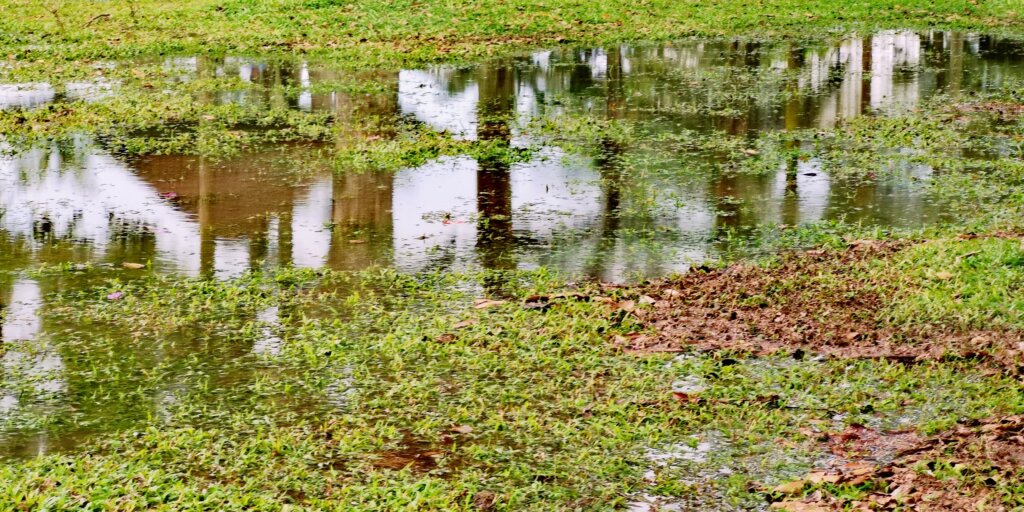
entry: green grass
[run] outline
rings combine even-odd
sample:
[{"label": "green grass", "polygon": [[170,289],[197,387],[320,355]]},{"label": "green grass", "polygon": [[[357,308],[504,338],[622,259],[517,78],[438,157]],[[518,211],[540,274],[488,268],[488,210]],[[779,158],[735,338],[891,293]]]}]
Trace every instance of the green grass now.
[{"label": "green grass", "polygon": [[[715,503],[751,509],[764,504],[764,488],[802,476],[823,456],[817,435],[852,423],[936,433],[962,419],[1024,412],[1018,380],[975,361],[932,361],[908,366],[887,361],[755,358],[729,353],[635,356],[618,352],[608,340],[641,328],[598,301],[563,301],[544,312],[520,307],[527,295],[565,290],[571,277],[535,271],[404,275],[382,268],[356,273],[285,269],[218,282],[59,264],[30,272],[49,291],[44,340],[3,344],[0,351],[61,354],[67,391],[62,398],[39,389],[49,376],[32,373],[31,358],[3,367],[4,388],[16,390],[22,407],[2,427],[82,441],[78,451],[0,463],[0,509],[279,510],[283,507],[344,510],[473,510],[491,492],[496,510],[611,510],[645,492],[705,508]],[[132,58],[139,63],[103,72],[121,83],[118,95],[93,103],[64,101],[38,110],[0,112],[0,133],[26,145],[89,133],[120,154],[187,153],[234,156],[251,147],[290,141],[318,144],[338,172],[405,168],[453,154],[517,163],[537,149],[458,139],[405,120],[368,116],[359,109],[311,115],[284,106],[300,92],[293,84],[251,85],[234,78],[206,76],[178,83],[162,63],[163,55],[254,55],[273,61],[304,53],[348,71],[464,61],[564,44],[599,45],[625,41],[661,41],[690,36],[809,39],[887,28],[948,28],[1021,34],[1021,8],[1017,1],[868,1],[843,4],[806,0],[690,2],[525,2],[241,1],[1,1],[0,48],[3,82],[84,80],[98,75],[91,61]],[[924,184],[930,197],[948,204],[949,221],[924,229],[892,230],[840,221],[723,231],[719,237],[726,259],[760,255],[769,266],[780,248],[840,248],[853,238],[932,240],[887,257],[778,282],[777,286],[840,294],[866,284],[890,299],[871,317],[881,325],[933,324],[955,329],[1023,327],[1024,250],[1018,238],[956,239],[959,233],[1023,229],[1021,120],[995,123],[984,113],[965,115],[941,97],[897,117],[859,117],[832,130],[761,134],[753,138],[698,132],[625,119],[596,119],[564,97],[567,114],[528,122],[516,129],[584,159],[600,154],[602,140],[629,148],[617,163],[628,215],[638,218],[634,242],[656,245],[657,201],[676,184],[710,172],[760,177],[793,158],[813,156],[792,148],[792,140],[810,142],[832,180],[854,182],[891,178],[895,163],[924,163],[940,170]],[[751,103],[769,107],[785,100],[780,83],[794,78],[754,74],[680,77],[694,88],[693,99],[673,108],[709,116],[729,116]],[[315,86],[355,97],[383,97],[393,92],[387,80],[355,74]],[[266,102],[220,106],[204,99],[226,91],[265,92]],[[694,380],[706,388],[703,403],[681,403],[671,391],[677,380]],[[254,355],[252,348],[270,329],[283,341],[280,355]],[[1020,101],[1021,83],[967,101]],[[0,268],[26,268],[33,259],[29,250],[0,255]],[[487,295],[511,300],[492,309],[474,309],[473,298]],[[582,284],[583,293],[620,297],[632,292]],[[279,323],[259,321],[259,311],[278,307]],[[692,455],[704,442],[714,448],[703,456]],[[651,449],[670,453],[654,463]]]},{"label": "green grass", "polygon": [[315,52],[329,54],[356,66],[387,67],[455,58],[478,57],[517,48],[570,42],[590,45],[621,41],[674,39],[692,35],[804,36],[842,30],[947,26],[978,29],[1008,28],[1020,23],[1021,9],[1013,0],[974,2],[967,0],[869,0],[846,3],[838,10],[834,2],[821,0],[766,0],[753,5],[740,1],[688,2],[650,0],[639,3],[584,0],[565,2],[517,0],[500,3],[460,0],[446,2],[290,0],[255,2],[244,0],[191,0],[171,3],[148,0],[131,0],[114,4],[81,0],[3,1],[0,8],[11,15],[0,21],[0,53],[26,58],[101,59],[175,53]]},{"label": "green grass", "polygon": [[[304,271],[251,274],[225,283],[154,276],[110,282],[58,297],[46,320],[121,332],[131,328],[139,350],[154,339],[172,340],[180,333],[244,350],[260,332],[253,312],[272,303],[286,313],[277,329],[285,343],[282,354],[266,360],[284,371],[263,377],[244,377],[223,389],[211,380],[184,388],[162,422],[138,414],[124,434],[97,438],[83,453],[50,456],[0,466],[0,505],[36,508],[197,508],[272,510],[283,504],[341,510],[420,509],[472,510],[473,496],[484,490],[495,494],[497,510],[606,509],[621,505],[642,491],[693,503],[724,502],[747,508],[764,499],[753,481],[771,486],[805,474],[820,456],[813,431],[842,430],[844,423],[863,423],[880,428],[917,428],[927,433],[950,427],[956,420],[1024,411],[1015,380],[966,361],[904,365],[888,361],[794,360],[785,356],[759,359],[727,354],[636,356],[616,352],[608,337],[637,329],[600,302],[563,301],[546,311],[522,309],[518,300],[484,310],[471,305],[494,274],[408,276],[378,269],[358,274]],[[149,403],[168,370],[148,371],[146,361],[106,355],[95,347],[67,366],[71,382],[110,408],[125,392],[135,404]],[[928,267],[943,268],[970,243],[980,261],[1006,261],[1008,250],[999,239],[967,242],[950,241],[918,246],[890,261],[869,261],[865,268],[897,272],[919,251],[936,251]],[[542,272],[504,274],[505,292],[515,298],[559,290],[565,278]],[[681,404],[672,393],[673,381],[695,378],[707,388],[701,404]],[[705,457],[689,458],[671,446],[697,446],[704,441],[716,447]],[[934,311],[934,303],[896,302],[908,315]],[[330,407],[311,398],[337,389],[342,381],[343,399]],[[118,373],[96,373],[108,356],[123,361]],[[58,336],[50,342],[70,357],[76,345]],[[433,461],[425,465],[396,455],[416,451]],[[647,459],[651,450],[668,450],[664,465]],[[991,294],[1006,293],[1011,285],[989,284]],[[125,382],[111,377],[141,373],[149,376]],[[122,300],[105,299],[113,289],[126,293]],[[55,268],[39,278],[62,278],[63,272]],[[948,305],[956,288],[935,299]],[[734,475],[722,480],[719,470],[728,467]],[[604,293],[587,285],[583,293]]]},{"label": "green grass", "polygon": [[901,290],[895,294],[897,299],[891,313],[892,320],[900,322],[928,322],[979,328],[994,327],[1024,328],[1024,246],[1019,238],[990,238],[973,240],[947,240],[917,245],[904,253],[886,269]]}]

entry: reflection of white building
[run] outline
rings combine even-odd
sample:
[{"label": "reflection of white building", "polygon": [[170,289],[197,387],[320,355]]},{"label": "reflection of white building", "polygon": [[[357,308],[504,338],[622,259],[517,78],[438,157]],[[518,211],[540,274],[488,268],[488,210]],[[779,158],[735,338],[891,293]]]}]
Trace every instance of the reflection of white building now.
[{"label": "reflection of white building", "polygon": [[[477,210],[488,191],[477,191],[478,163],[470,157],[443,158],[414,169],[404,169],[386,179],[342,180],[325,172],[305,181],[272,187],[244,176],[257,165],[247,160],[234,164],[235,180],[195,179],[197,162],[170,158],[147,170],[140,162],[135,169],[85,144],[66,155],[52,149],[30,151],[18,157],[0,157],[0,230],[31,240],[43,226],[56,237],[87,243],[97,260],[111,254],[110,241],[119,230],[134,229],[151,234],[155,262],[188,273],[200,272],[206,260],[219,276],[234,275],[253,265],[254,259],[313,267],[327,265],[355,268],[372,260],[414,270],[474,261],[485,234],[478,233]],[[605,119],[664,120],[664,129],[725,130],[738,134],[757,130],[829,127],[873,109],[883,112],[913,105],[925,96],[975,77],[982,87],[1021,73],[1017,56],[986,61],[981,38],[968,35],[885,32],[864,38],[851,37],[819,49],[736,42],[686,42],[658,47],[539,51],[528,58],[470,68],[434,68],[387,75],[398,89],[382,103],[427,125],[467,139],[477,138],[479,112],[499,112],[521,122],[573,112]],[[511,206],[511,231],[521,243],[519,263],[550,262],[561,268],[577,270],[584,254],[607,242],[607,231],[649,229],[652,223],[674,227],[672,243],[695,260],[705,249],[704,239],[732,215],[738,223],[810,222],[835,216],[836,185],[810,158],[774,175],[716,183],[676,176],[650,188],[650,177],[643,183],[657,198],[623,198],[623,227],[605,220],[612,201],[605,165],[550,149],[529,161],[512,165],[505,183]],[[232,57],[221,59],[174,59],[164,65],[186,79],[204,72],[267,85],[288,80],[302,89],[289,106],[309,111],[324,107],[359,113],[357,101],[314,93],[317,80],[341,76],[310,63],[296,62],[285,66]],[[740,67],[768,73],[758,87],[782,87],[783,105],[735,105],[719,98],[706,81],[726,80]],[[0,86],[0,105],[36,105],[53,99],[54,91],[42,83],[22,87]],[[208,101],[276,101],[265,90],[249,87]],[[625,257],[642,252],[622,235],[613,250]],[[511,122],[511,145],[521,147],[534,142]],[[93,89],[64,87],[66,94],[106,94],[105,85],[92,83]],[[160,194],[175,190],[190,198],[212,197],[206,202],[166,200]],[[610,150],[642,161],[635,147]],[[949,58],[948,71],[921,64]],[[711,117],[699,107],[730,107]],[[374,258],[383,246],[393,251],[394,257]],[[262,209],[243,206],[256,201],[275,203]],[[796,81],[770,79],[792,71]],[[564,258],[544,252],[557,245]],[[331,224],[347,227],[344,234],[329,229]],[[723,194],[736,195],[736,202],[721,201]],[[870,202],[864,193],[856,207]]]},{"label": "reflection of white building", "polygon": [[186,215],[174,208],[148,184],[133,174],[123,163],[104,153],[84,145],[74,150],[76,162],[65,162],[57,148],[31,150],[14,158],[0,157],[0,208],[4,213],[0,218],[0,228],[17,237],[31,239],[43,226],[56,237],[89,242],[90,247],[102,257],[116,227],[115,220],[151,230],[156,234],[157,251],[164,260],[175,263],[177,267],[186,272],[198,272],[198,264],[192,261],[199,251],[198,228]]},{"label": "reflection of white building", "polygon": [[[17,84],[0,84],[0,110],[9,109],[29,109],[55,101],[59,92],[49,83],[19,83]],[[99,100],[107,97],[114,92],[117,82],[101,78],[96,80],[81,82],[70,82],[63,85],[63,94],[65,99],[90,102]]]}]

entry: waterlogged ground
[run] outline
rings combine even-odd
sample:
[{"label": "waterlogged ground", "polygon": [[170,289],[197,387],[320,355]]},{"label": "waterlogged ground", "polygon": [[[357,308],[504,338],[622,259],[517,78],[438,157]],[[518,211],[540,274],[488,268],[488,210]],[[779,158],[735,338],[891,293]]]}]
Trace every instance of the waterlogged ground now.
[{"label": "waterlogged ground", "polygon": [[[723,241],[771,225],[837,221],[903,229],[944,221],[948,206],[928,190],[935,167],[921,160],[917,140],[890,148],[883,176],[868,181],[833,172],[837,155],[818,140],[840,124],[863,115],[896,116],[921,107],[936,96],[953,101],[999,90],[1024,78],[1024,43],[972,34],[885,32],[804,46],[730,41],[696,41],[663,46],[556,50],[472,66],[372,74],[375,93],[337,92],[330,87],[345,74],[307,62],[205,57],[168,59],[155,65],[163,72],[148,84],[159,102],[161,86],[222,78],[227,89],[188,97],[197,104],[275,112],[319,113],[337,118],[333,140],[271,144],[268,140],[215,158],[174,154],[196,152],[194,145],[176,146],[183,133],[204,130],[176,125],[105,138],[72,135],[57,142],[8,142],[0,171],[5,245],[44,243],[67,250],[57,262],[150,262],[157,271],[232,276],[260,264],[356,270],[379,264],[404,270],[545,267],[608,280],[663,275],[721,255]],[[118,86],[101,78],[82,83],[4,85],[0,105],[9,110],[45,110],[55,103],[75,112],[119,92]],[[423,137],[417,130],[433,130],[449,135],[448,147],[374,152],[367,156],[343,148],[382,138]],[[460,153],[459,140],[493,143]],[[225,136],[261,131],[241,125]],[[96,68],[133,66],[129,63],[91,64]],[[173,153],[124,157],[123,152]],[[1000,154],[1013,148],[985,148]]]},{"label": "waterlogged ground", "polygon": [[[57,81],[16,65],[0,71],[0,145],[0,457],[0,503],[37,507],[185,508],[211,499],[219,508],[452,509],[763,509],[791,494],[804,506],[898,505],[915,496],[942,510],[960,506],[956,492],[908,477],[904,452],[882,447],[886,435],[917,447],[964,420],[1022,413],[1018,374],[1024,261],[1021,239],[1024,40],[973,33],[886,31],[814,41],[688,40],[672,44],[563,48],[467,65],[354,73],[314,59],[207,56],[76,62],[75,79]],[[1019,474],[965,457],[927,475],[995,505],[1022,506]],[[767,268],[727,267],[716,262],[756,256]],[[896,492],[893,473],[932,493]],[[868,473],[894,463],[900,471]]]}]

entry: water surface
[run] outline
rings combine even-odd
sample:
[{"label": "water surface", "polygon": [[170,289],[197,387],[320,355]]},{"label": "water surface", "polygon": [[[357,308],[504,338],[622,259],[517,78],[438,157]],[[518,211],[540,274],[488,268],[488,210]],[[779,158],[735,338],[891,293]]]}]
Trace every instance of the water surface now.
[{"label": "water surface", "polygon": [[[932,169],[894,154],[891,176],[874,180],[851,180],[830,176],[813,143],[776,139],[800,155],[761,173],[724,173],[722,156],[598,139],[596,154],[550,143],[526,127],[545,119],[587,118],[642,124],[647,135],[687,133],[740,139],[752,151],[770,135],[805,129],[828,129],[860,115],[895,115],[939,94],[954,98],[998,88],[1008,81],[1024,79],[1024,43],[982,35],[950,32],[886,32],[798,46],[786,42],[690,41],[664,45],[553,50],[468,66],[377,72],[371,78],[386,85],[383,93],[328,92],[316,86],[345,78],[347,73],[313,61],[269,61],[240,57],[190,57],[167,59],[164,64],[180,82],[211,76],[237,76],[260,87],[194,98],[199,101],[333,112],[342,124],[370,116],[414,122],[469,140],[488,140],[531,151],[515,164],[487,157],[450,156],[393,172],[334,172],[331,144],[291,144],[266,147],[227,159],[169,155],[128,158],[87,137],[28,148],[5,146],[0,159],[0,327],[6,348],[0,367],[0,456],[23,456],[71,447],[92,434],[158,422],[181,394],[199,386],[237,386],[276,371],[271,359],[286,342],[273,327],[283,316],[275,307],[253,319],[269,326],[261,338],[244,343],[184,336],[146,345],[119,333],[48,323],[43,314],[51,294],[90,284],[88,280],[31,277],[28,271],[42,264],[93,264],[117,274],[124,262],[149,264],[154,272],[226,278],[256,269],[290,266],[355,270],[381,265],[407,271],[551,267],[578,276],[618,281],[679,271],[721,253],[733,238],[761,227],[833,220],[901,228],[943,221],[946,209],[927,191]],[[87,82],[71,84],[0,84],[0,109],[30,109],[61,100],[97,101],[117,92],[116,82]],[[125,378],[124,397],[97,396],[92,376],[98,364]],[[387,128],[371,135],[356,130],[345,137],[389,137]],[[298,95],[281,94],[281,86],[298,87]]]}]

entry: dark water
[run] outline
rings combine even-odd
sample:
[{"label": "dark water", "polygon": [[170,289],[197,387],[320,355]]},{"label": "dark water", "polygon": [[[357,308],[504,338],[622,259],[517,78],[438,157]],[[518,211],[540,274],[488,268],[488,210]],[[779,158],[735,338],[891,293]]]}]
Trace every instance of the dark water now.
[{"label": "dark water", "polygon": [[[284,145],[221,160],[175,155],[124,159],[90,139],[25,149],[6,146],[0,161],[0,272],[0,304],[4,305],[2,337],[12,348],[4,353],[0,389],[0,421],[32,406],[51,419],[72,415],[71,426],[13,424],[0,432],[0,451],[24,455],[74,445],[72,431],[96,432],[159,420],[162,404],[200,380],[181,377],[115,402],[89,399],[87,390],[75,389],[66,360],[90,353],[89,336],[103,336],[105,348],[130,345],[115,333],[95,333],[76,326],[48,326],[41,318],[48,294],[81,284],[32,277],[25,272],[42,264],[149,262],[159,272],[227,278],[251,269],[287,265],[355,270],[381,264],[410,272],[442,269],[547,267],[607,280],[667,274],[720,254],[731,238],[763,226],[837,220],[889,227],[913,227],[942,220],[944,208],[926,193],[931,168],[895,159],[888,179],[853,181],[830,177],[811,144],[791,142],[804,155],[757,174],[721,172],[717,155],[660,151],[656,144],[622,144],[610,139],[595,141],[600,153],[574,152],[549,144],[522,126],[545,119],[585,118],[642,123],[648,135],[685,133],[740,138],[752,149],[771,135],[797,129],[829,128],[860,115],[893,115],[935,95],[964,96],[1024,78],[1024,43],[987,36],[946,32],[885,32],[866,37],[839,38],[812,46],[725,41],[691,41],[675,44],[547,51],[473,66],[379,72],[370,77],[386,86],[380,94],[328,92],[316,86],[348,76],[316,62],[271,62],[235,57],[167,59],[176,80],[233,75],[262,86],[195,101],[256,104],[335,113],[342,124],[373,115],[421,123],[465,139],[491,140],[536,151],[517,163],[466,156],[445,157],[396,172],[335,173],[330,164],[331,145]],[[131,343],[142,368],[169,365],[176,374],[257,372],[254,353],[273,352],[281,340],[269,335],[262,345],[228,348],[214,340],[180,340],[162,353]],[[116,82],[0,85],[0,108],[30,108],[61,99],[97,100],[117,93]],[[281,85],[299,88],[297,96],[277,93]],[[274,323],[275,310],[261,320]]]}]

